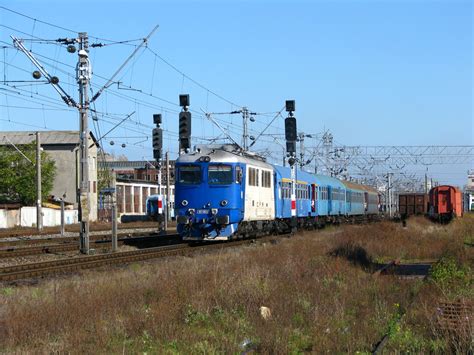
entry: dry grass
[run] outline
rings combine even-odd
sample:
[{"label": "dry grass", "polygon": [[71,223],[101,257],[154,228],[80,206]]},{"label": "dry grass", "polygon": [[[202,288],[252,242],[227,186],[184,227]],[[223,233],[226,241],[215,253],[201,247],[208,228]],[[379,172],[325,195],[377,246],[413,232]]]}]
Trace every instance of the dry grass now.
[{"label": "dry grass", "polygon": [[455,221],[449,225],[442,225],[433,223],[422,217],[413,218],[408,220],[406,229],[400,224],[386,221],[365,226],[343,226],[343,232],[337,235],[334,242],[337,245],[342,246],[347,244],[360,246],[370,255],[377,260],[384,261],[399,258],[406,261],[424,260],[431,259],[436,260],[444,254],[448,252],[458,252],[464,249],[464,242],[468,235],[474,236],[474,218],[469,214],[465,219]]},{"label": "dry grass", "polygon": [[[374,278],[346,259],[329,256],[330,251],[353,238],[367,253],[367,258],[389,258],[402,251],[407,258],[432,258],[444,253],[450,229],[473,230],[463,225],[442,227],[419,221],[404,230],[398,225],[383,223],[363,227],[355,226],[335,228],[291,238],[278,244],[244,248],[192,258],[175,258],[100,272],[88,272],[73,278],[45,282],[38,287],[0,288],[0,347],[7,352],[29,352],[115,353],[122,352],[174,353],[235,353],[252,348],[261,353],[283,353],[305,351],[355,352],[372,350],[373,345],[389,328],[391,323],[408,304],[412,294],[421,286],[421,281],[405,281],[390,277]],[[270,307],[272,318],[265,321],[260,315],[260,306]],[[434,334],[427,331],[421,336],[434,338]],[[421,348],[430,351],[434,346],[426,344]],[[435,231],[421,233],[431,226]],[[430,236],[435,239],[435,243],[429,243]],[[416,246],[423,246],[418,250],[410,250]],[[396,241],[390,240],[390,233]]]}]

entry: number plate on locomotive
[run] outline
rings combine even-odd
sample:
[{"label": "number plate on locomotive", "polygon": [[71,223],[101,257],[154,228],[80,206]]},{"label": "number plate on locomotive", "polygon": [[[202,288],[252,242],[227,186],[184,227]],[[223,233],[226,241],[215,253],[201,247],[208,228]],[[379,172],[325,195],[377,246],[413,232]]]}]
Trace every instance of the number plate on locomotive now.
[{"label": "number plate on locomotive", "polygon": [[207,209],[198,209],[197,212],[197,214],[208,214],[209,212],[209,210]]}]

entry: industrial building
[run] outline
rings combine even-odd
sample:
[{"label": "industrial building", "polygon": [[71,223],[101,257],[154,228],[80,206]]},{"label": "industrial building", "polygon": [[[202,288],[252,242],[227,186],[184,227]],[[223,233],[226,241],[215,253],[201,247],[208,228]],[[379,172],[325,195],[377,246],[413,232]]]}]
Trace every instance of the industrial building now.
[{"label": "industrial building", "polygon": [[[56,172],[53,187],[51,194],[56,197],[61,198],[67,203],[73,204],[76,209],[78,206],[78,196],[77,192],[79,188],[80,157],[79,152],[80,140],[79,131],[40,131],[40,142],[42,150],[48,153],[51,158],[55,162]],[[98,143],[91,132],[88,137],[89,145],[89,169],[90,191],[90,221],[97,221],[97,159]],[[22,145],[30,144],[36,140],[35,131],[6,131],[0,133],[0,145],[14,145],[18,147]]]}]

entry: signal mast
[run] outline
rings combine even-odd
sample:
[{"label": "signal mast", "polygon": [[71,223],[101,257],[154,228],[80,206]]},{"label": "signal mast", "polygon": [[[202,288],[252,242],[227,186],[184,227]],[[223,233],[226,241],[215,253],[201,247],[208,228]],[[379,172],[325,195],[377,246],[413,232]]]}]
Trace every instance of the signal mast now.
[{"label": "signal mast", "polygon": [[296,149],[297,131],[296,118],[292,115],[295,110],[295,100],[287,100],[285,104],[288,116],[285,120],[285,130],[286,146],[288,161],[291,171],[291,228],[293,233],[296,229],[297,225],[296,208]]}]

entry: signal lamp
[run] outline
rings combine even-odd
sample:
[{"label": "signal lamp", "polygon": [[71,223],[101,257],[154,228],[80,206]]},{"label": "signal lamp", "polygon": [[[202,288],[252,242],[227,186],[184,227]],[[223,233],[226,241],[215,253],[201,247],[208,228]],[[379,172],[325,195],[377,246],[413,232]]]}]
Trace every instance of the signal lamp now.
[{"label": "signal lamp", "polygon": [[179,95],[179,102],[181,107],[186,107],[190,105],[190,103],[189,94],[183,94]]},{"label": "signal lamp", "polygon": [[291,112],[295,111],[295,100],[286,100],[286,105],[285,103],[286,109],[287,112]]},{"label": "signal lamp", "polygon": [[153,121],[155,125],[160,125],[162,122],[162,115],[160,114],[154,114],[153,117]]}]

